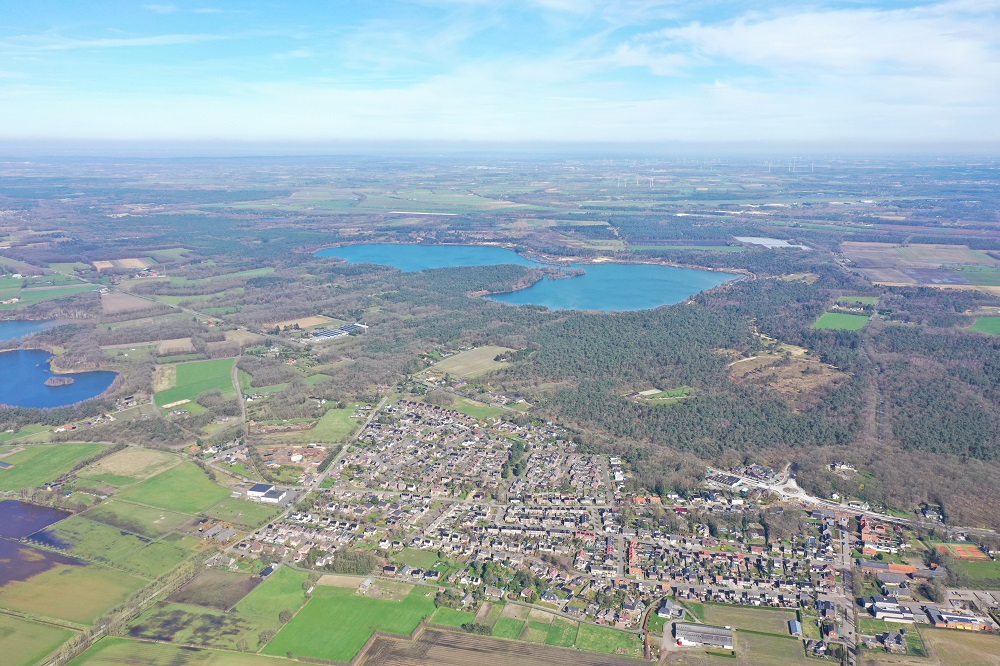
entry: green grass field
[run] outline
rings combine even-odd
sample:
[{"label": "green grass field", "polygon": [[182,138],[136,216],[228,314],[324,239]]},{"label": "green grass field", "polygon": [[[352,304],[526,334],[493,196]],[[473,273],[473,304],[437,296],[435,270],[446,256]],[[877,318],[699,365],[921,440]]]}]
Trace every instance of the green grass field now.
[{"label": "green grass field", "polygon": [[767,664],[767,666],[800,666],[805,663],[809,663],[805,655],[803,643],[796,639],[737,632],[736,645],[737,653],[744,656],[749,654],[749,664]]},{"label": "green grass field", "polygon": [[276,619],[283,609],[297,611],[306,601],[305,591],[302,585],[309,580],[309,574],[289,567],[281,567],[251,592],[235,607],[240,614]]},{"label": "green grass field", "polygon": [[559,618],[555,618],[549,628],[547,637],[545,642],[549,645],[564,647],[571,647],[576,644],[579,630],[579,623],[565,620]]},{"label": "green grass field", "polygon": [[587,624],[580,624],[576,641],[576,648],[587,651],[636,658],[642,658],[642,648],[641,641],[638,635],[620,631],[610,628]]},{"label": "green grass field", "polygon": [[111,569],[95,565],[81,566],[60,565],[26,580],[10,583],[0,589],[0,606],[30,614],[61,619],[76,623],[89,624],[109,609],[121,603],[133,592],[144,586],[149,581]]},{"label": "green grass field", "polygon": [[[1000,268],[983,266],[954,266],[949,269],[958,273],[972,284],[978,286],[1000,286]],[[986,260],[992,260],[987,255]]]},{"label": "green grass field", "polygon": [[229,491],[213,483],[200,468],[189,462],[185,462],[120,493],[118,498],[172,511],[192,514],[204,511],[229,496]]},{"label": "green grass field", "polygon": [[502,353],[514,350],[504,347],[487,345],[473,350],[465,351],[450,357],[436,364],[428,370],[435,373],[443,374],[447,373],[455,377],[470,378],[476,377],[494,369],[504,367],[507,363],[495,361],[495,357]]},{"label": "green grass field", "polygon": [[977,317],[974,323],[968,330],[991,335],[1000,335],[1000,317]]},{"label": "green grass field", "polygon": [[854,331],[863,329],[867,324],[870,318],[866,316],[840,313],[826,312],[816,321],[813,327],[817,329],[845,330]]},{"label": "green grass field", "polygon": [[524,620],[507,617],[500,617],[496,622],[493,628],[493,636],[499,638],[516,639],[520,638],[523,629],[525,624]]},{"label": "green grass field", "polygon": [[168,543],[153,542],[104,523],[94,521],[78,515],[61,522],[50,530],[53,536],[64,543],[70,544],[67,552],[85,559],[115,564],[133,573],[151,577],[159,575],[180,563],[190,554],[186,551]]},{"label": "green grass field", "polygon": [[454,627],[460,627],[464,624],[474,622],[476,617],[476,613],[467,612],[445,607],[441,607],[436,611],[431,620],[431,623],[439,625]]},{"label": "green grass field", "polygon": [[47,426],[36,424],[30,424],[21,428],[15,432],[10,433],[6,432],[0,433],[0,443],[49,430],[51,426]]},{"label": "green grass field", "polygon": [[506,412],[501,408],[491,406],[459,396],[454,396],[454,403],[447,407],[453,409],[477,419],[484,420],[493,417],[501,416]]},{"label": "green grass field", "polygon": [[877,305],[879,298],[874,296],[869,297],[863,296],[842,296],[837,299],[837,303],[841,304],[850,305],[856,304],[861,305]]},{"label": "green grass field", "polygon": [[276,631],[280,625],[277,619],[273,619],[227,612],[184,603],[159,603],[134,621],[130,629],[131,635],[138,638],[149,638],[168,642],[194,645],[199,647],[236,649],[242,639],[250,648],[261,648],[260,633],[267,630]]},{"label": "green grass field", "polygon": [[177,528],[191,520],[191,516],[152,507],[144,506],[112,499],[93,508],[85,514],[87,518],[105,523],[114,527],[149,537],[155,537]]},{"label": "green grass field", "polygon": [[1000,579],[1000,561],[968,561],[954,560],[953,565],[959,572],[973,579],[984,579],[988,578],[995,579]]},{"label": "green grass field", "polygon": [[290,666],[294,663],[285,659],[248,653],[195,648],[119,638],[104,638],[82,655],[70,663],[70,666],[121,666],[132,664],[146,666]]},{"label": "green grass field", "polygon": [[181,363],[176,365],[176,382],[173,388],[155,393],[156,404],[162,406],[185,400],[195,401],[202,392],[212,389],[220,389],[224,394],[235,395],[235,388],[232,382],[232,372],[234,359],[220,359],[216,360]]},{"label": "green grass field", "polygon": [[280,512],[280,508],[270,505],[253,502],[246,500],[227,497],[204,511],[205,515],[221,520],[238,524],[253,528],[267,521]]},{"label": "green grass field", "polygon": [[3,639],[4,657],[3,662],[12,666],[29,666],[42,663],[44,658],[73,634],[70,630],[39,624],[0,613],[0,635]]},{"label": "green grass field", "polygon": [[437,552],[419,550],[410,548],[405,548],[391,558],[398,564],[403,565],[403,564],[426,569],[433,567],[438,561]]},{"label": "green grass field", "polygon": [[709,624],[720,626],[731,626],[737,629],[743,629],[760,632],[771,633],[781,636],[789,636],[788,622],[797,619],[795,611],[777,609],[744,607],[732,605],[706,603],[704,607],[705,611],[704,621]]},{"label": "green grass field", "polygon": [[70,470],[80,460],[95,455],[107,446],[103,444],[85,443],[87,444],[67,444],[31,446],[20,452],[4,457],[2,461],[12,464],[12,468],[0,470],[0,490],[16,490],[35,487],[55,479]]},{"label": "green grass field", "polygon": [[922,627],[920,631],[925,643],[939,660],[938,663],[950,666],[979,666],[985,664],[998,664],[997,655],[1000,655],[1000,638],[996,634],[981,632],[969,632],[944,629],[926,628]]},{"label": "green grass field", "polygon": [[295,656],[346,662],[352,659],[376,630],[403,635],[410,635],[425,617],[435,612],[433,600],[422,587],[416,587],[403,601],[397,602],[359,597],[352,588],[318,587],[305,607],[278,634],[263,650],[264,654],[285,655],[290,652]]},{"label": "green grass field", "polygon": [[0,299],[4,300],[14,297],[20,297],[19,301],[12,304],[0,304],[0,310],[10,310],[21,307],[25,307],[43,301],[56,299],[74,295],[83,292],[91,291],[96,288],[91,285],[81,285],[77,286],[70,286],[50,288],[20,289],[16,291],[0,286]]}]

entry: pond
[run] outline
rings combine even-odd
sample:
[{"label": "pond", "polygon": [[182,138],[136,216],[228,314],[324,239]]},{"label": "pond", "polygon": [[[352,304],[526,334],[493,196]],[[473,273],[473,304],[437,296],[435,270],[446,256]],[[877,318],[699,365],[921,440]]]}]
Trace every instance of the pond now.
[{"label": "pond", "polygon": [[[117,373],[106,371],[94,371],[60,375],[53,373],[48,365],[52,355],[43,350],[16,350],[0,352],[0,405],[35,408],[49,408],[70,405],[98,396],[108,389],[117,377]],[[54,376],[69,377],[74,381],[70,384],[61,386],[46,386],[45,381]]]},{"label": "pond", "polygon": [[[556,279],[546,278],[525,289],[488,297],[494,300],[517,305],[533,304],[555,309],[597,310],[602,311],[643,310],[680,302],[697,293],[740,277],[736,274],[649,264],[608,263],[595,264],[570,264],[570,268],[581,268],[585,274],[575,277]],[[445,267],[514,264],[529,266],[543,266],[508,249],[486,246],[381,244],[361,244],[320,250],[316,256],[339,257],[351,262],[366,262],[396,267],[405,272]]]}]

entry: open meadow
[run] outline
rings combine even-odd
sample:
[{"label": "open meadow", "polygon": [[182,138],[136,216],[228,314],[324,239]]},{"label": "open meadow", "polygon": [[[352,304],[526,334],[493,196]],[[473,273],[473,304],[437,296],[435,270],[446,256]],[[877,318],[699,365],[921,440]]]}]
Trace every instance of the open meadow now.
[{"label": "open meadow", "polygon": [[3,640],[3,662],[9,666],[32,666],[43,662],[44,658],[74,634],[71,630],[33,622],[6,614],[0,614],[0,636]]},{"label": "open meadow", "polygon": [[120,493],[117,498],[172,511],[193,514],[204,511],[230,495],[229,491],[211,481],[199,467],[189,462],[184,462]]},{"label": "open meadow", "polygon": [[505,347],[488,345],[471,350],[461,352],[443,360],[431,367],[425,372],[440,375],[448,374],[461,378],[473,378],[495,369],[505,367],[509,363],[493,360],[500,354],[515,350]]},{"label": "open meadow", "polygon": [[112,498],[87,511],[85,515],[89,519],[101,522],[123,530],[130,531],[148,537],[156,537],[176,529],[193,520],[192,516],[174,512],[155,507],[145,506]]},{"label": "open meadow", "polygon": [[244,615],[262,617],[277,620],[282,610],[298,611],[306,602],[305,585],[309,580],[309,573],[282,566],[267,578],[238,603],[235,610]]},{"label": "open meadow", "polygon": [[973,325],[967,329],[973,331],[990,335],[1000,335],[1000,317],[976,317]]},{"label": "open meadow", "polygon": [[[218,389],[227,395],[234,395],[236,391],[232,381],[233,359],[218,359],[214,360],[180,363],[175,366],[173,382],[166,380],[164,384],[171,383],[171,386],[158,387],[155,397],[157,405],[164,407],[168,405],[185,404],[185,409],[191,409],[191,405],[202,392],[212,389]],[[190,403],[182,403],[186,400]]]},{"label": "open meadow", "polygon": [[378,600],[358,596],[351,588],[317,587],[308,603],[277,635],[266,647],[263,653],[281,656],[291,652],[294,656],[345,662],[350,662],[376,630],[406,636],[410,635],[424,618],[435,612],[433,597],[428,597],[426,588],[417,587],[401,602]]},{"label": "open meadow", "polygon": [[814,323],[814,329],[823,329],[857,331],[863,329],[867,324],[870,318],[870,316],[832,312],[826,312]]},{"label": "open meadow", "polygon": [[109,637],[101,640],[77,659],[70,662],[70,666],[186,666],[291,666],[294,662],[281,658],[223,650],[195,648],[114,637]]},{"label": "open meadow", "polygon": [[0,470],[0,490],[16,490],[35,487],[51,481],[68,472],[80,461],[94,455],[108,447],[104,444],[85,443],[81,444],[35,445],[3,456],[0,460],[11,465],[11,468]]},{"label": "open meadow", "polygon": [[89,624],[109,609],[121,603],[132,593],[144,586],[148,581],[119,571],[96,565],[60,565],[23,581],[12,582],[0,589],[0,606],[32,615],[61,619],[80,624]]},{"label": "open meadow", "polygon": [[758,632],[770,633],[782,636],[789,636],[788,622],[797,619],[795,611],[778,609],[745,607],[732,605],[705,603],[704,608],[704,621],[709,624],[720,626],[726,626]]},{"label": "open meadow", "polygon": [[128,636],[132,637],[205,647],[236,649],[244,642],[255,650],[262,647],[261,632],[276,631],[280,625],[279,621],[255,616],[247,616],[237,613],[227,612],[195,605],[165,602],[160,602],[143,614],[130,625]]}]

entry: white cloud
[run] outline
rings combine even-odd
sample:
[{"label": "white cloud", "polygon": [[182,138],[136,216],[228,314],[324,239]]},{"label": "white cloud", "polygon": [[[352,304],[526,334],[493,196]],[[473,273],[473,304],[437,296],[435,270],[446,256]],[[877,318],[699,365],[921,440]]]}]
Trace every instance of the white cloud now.
[{"label": "white cloud", "polygon": [[144,8],[155,13],[166,14],[178,12],[178,7],[173,4],[146,4]]}]

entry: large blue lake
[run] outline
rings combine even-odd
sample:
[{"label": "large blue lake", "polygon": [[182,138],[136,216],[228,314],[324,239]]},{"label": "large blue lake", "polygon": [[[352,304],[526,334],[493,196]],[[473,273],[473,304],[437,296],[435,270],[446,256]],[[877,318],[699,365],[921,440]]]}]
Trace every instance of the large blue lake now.
[{"label": "large blue lake", "polygon": [[[647,264],[604,263],[600,264],[572,264],[572,268],[583,268],[585,275],[563,279],[545,279],[523,290],[490,296],[494,300],[514,304],[533,304],[555,309],[568,309],[613,311],[649,309],[679,302],[698,292],[715,287],[740,276],[734,274]],[[361,244],[321,250],[316,255],[339,257],[352,262],[366,262],[396,267],[405,272],[447,267],[510,264],[541,266],[510,250],[494,247],[476,246],[381,244]]]},{"label": "large blue lake", "polygon": [[44,320],[8,320],[4,321],[0,321],[0,341],[15,339],[50,328],[58,324],[56,321]]},{"label": "large blue lake", "polygon": [[109,371],[94,371],[77,373],[69,375],[75,381],[72,385],[54,387],[46,386],[44,382],[55,374],[49,368],[50,353],[40,350],[15,350],[0,353],[0,404],[11,406],[37,408],[49,408],[69,405],[98,396],[110,387],[117,374]]}]

